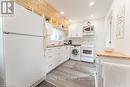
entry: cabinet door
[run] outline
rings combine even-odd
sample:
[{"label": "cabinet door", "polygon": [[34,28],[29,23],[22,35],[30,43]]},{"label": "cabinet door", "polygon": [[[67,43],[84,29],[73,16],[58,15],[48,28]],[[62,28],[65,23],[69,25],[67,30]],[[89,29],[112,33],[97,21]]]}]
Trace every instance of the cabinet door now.
[{"label": "cabinet door", "polygon": [[46,30],[47,32],[46,31],[47,35],[51,35],[53,32],[53,27],[50,23],[46,22],[45,23]]},{"label": "cabinet door", "polygon": [[71,38],[72,37],[72,33],[73,31],[71,27],[69,25],[69,29],[68,33],[69,31],[68,37]]},{"label": "cabinet door", "polygon": [[69,27],[69,35],[68,36],[69,38],[74,37],[82,37],[83,36],[82,29],[81,25],[79,24],[71,24]]},{"label": "cabinet door", "polygon": [[66,45],[64,48],[64,55],[65,57],[64,56],[65,61],[68,60],[68,47]]},{"label": "cabinet door", "polygon": [[77,33],[76,25],[73,24],[70,29],[70,33],[69,31],[70,35],[70,37],[73,37],[71,38],[76,37]]},{"label": "cabinet door", "polygon": [[55,68],[62,63],[64,62],[61,62],[60,58],[61,59],[63,58],[59,55],[63,55],[63,53],[61,53],[61,49],[63,48],[59,47],[54,47],[52,48],[47,48],[46,51],[45,55],[46,53],[47,65],[47,73],[51,71]]},{"label": "cabinet door", "polygon": [[69,46],[61,46],[61,47],[47,48],[46,52],[47,66],[47,74],[49,72],[61,64],[68,60],[70,55],[69,54]]},{"label": "cabinet door", "polygon": [[66,59],[69,59],[70,57],[70,46],[66,46]]},{"label": "cabinet door", "polygon": [[61,53],[62,51],[62,56],[63,62],[67,61],[69,58],[69,50],[68,46],[65,46],[63,47]]},{"label": "cabinet door", "polygon": [[64,59],[65,57],[66,59],[66,46],[62,46],[60,52],[60,58]]},{"label": "cabinet door", "polygon": [[83,35],[83,30],[81,24],[77,24],[76,29],[77,33],[76,31],[76,37],[82,37]]},{"label": "cabinet door", "polygon": [[53,69],[57,67],[57,62],[54,58],[54,60],[47,61],[47,73],[48,73],[53,70]]},{"label": "cabinet door", "polygon": [[57,61],[58,66],[59,65],[63,63],[69,59],[67,53],[68,55],[67,51],[68,53],[67,48],[67,46],[64,46],[60,47],[59,53],[61,54],[58,54]]},{"label": "cabinet door", "polygon": [[58,55],[57,48],[55,47],[53,48],[47,48],[45,54],[45,55],[47,59],[47,61],[51,61],[56,59]]}]

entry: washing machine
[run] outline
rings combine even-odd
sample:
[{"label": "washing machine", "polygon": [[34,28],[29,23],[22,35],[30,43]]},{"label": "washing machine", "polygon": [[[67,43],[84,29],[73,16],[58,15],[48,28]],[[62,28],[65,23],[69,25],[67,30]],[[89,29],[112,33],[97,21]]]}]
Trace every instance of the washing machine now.
[{"label": "washing machine", "polygon": [[72,45],[71,48],[71,59],[74,60],[80,61],[81,59],[81,46],[77,45]]}]

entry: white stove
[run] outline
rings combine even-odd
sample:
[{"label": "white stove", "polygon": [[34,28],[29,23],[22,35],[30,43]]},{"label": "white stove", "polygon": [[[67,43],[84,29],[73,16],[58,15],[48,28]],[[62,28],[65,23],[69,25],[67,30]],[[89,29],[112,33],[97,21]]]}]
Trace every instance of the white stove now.
[{"label": "white stove", "polygon": [[94,62],[95,58],[95,50],[93,49],[95,49],[94,45],[82,45],[81,48],[81,61],[90,62]]}]

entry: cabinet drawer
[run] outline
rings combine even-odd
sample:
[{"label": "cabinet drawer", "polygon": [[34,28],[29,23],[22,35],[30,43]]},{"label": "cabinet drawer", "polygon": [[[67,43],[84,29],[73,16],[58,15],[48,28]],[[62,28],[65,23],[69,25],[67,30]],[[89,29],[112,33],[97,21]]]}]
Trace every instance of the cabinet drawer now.
[{"label": "cabinet drawer", "polygon": [[56,47],[55,50],[55,52],[61,52],[59,51],[63,48],[59,47]]},{"label": "cabinet drawer", "polygon": [[52,48],[47,48],[46,51],[51,51],[55,49]]},{"label": "cabinet drawer", "polygon": [[47,73],[54,69],[55,67],[55,65],[51,63],[47,66]]},{"label": "cabinet drawer", "polygon": [[48,57],[49,56],[53,56],[55,54],[51,52],[45,52],[45,56]]},{"label": "cabinet drawer", "polygon": [[58,59],[53,59],[55,60],[51,60],[47,62],[47,71],[49,72],[58,66],[57,63],[58,65],[57,60]]},{"label": "cabinet drawer", "polygon": [[69,59],[63,58],[58,58],[57,61],[57,66],[63,63],[67,60]]},{"label": "cabinet drawer", "polygon": [[54,48],[47,48],[45,54],[47,56],[55,56],[57,52],[58,51]]},{"label": "cabinet drawer", "polygon": [[46,58],[48,63],[53,62],[56,60],[57,60],[58,56],[57,58],[58,55],[54,56],[56,55],[50,56],[52,55],[47,55]]},{"label": "cabinet drawer", "polygon": [[52,48],[47,48],[46,51],[48,53],[52,52],[56,53],[57,51],[61,50],[61,47],[54,47]]},{"label": "cabinet drawer", "polygon": [[54,59],[54,56],[52,55],[48,55],[46,56],[47,60]]},{"label": "cabinet drawer", "polygon": [[52,48],[47,48],[46,51],[47,53],[54,52],[54,49]]},{"label": "cabinet drawer", "polygon": [[61,48],[62,51],[66,50],[66,46],[64,46],[62,47]]},{"label": "cabinet drawer", "polygon": [[63,58],[58,58],[57,61],[58,63],[62,63],[63,62]]}]

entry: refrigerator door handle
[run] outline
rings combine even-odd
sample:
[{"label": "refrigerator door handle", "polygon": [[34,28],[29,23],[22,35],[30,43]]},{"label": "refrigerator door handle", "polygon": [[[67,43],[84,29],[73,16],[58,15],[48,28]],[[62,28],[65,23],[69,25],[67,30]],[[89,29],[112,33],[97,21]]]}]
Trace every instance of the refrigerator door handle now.
[{"label": "refrigerator door handle", "polygon": [[19,35],[26,36],[39,37],[43,37],[45,36],[36,35],[26,34],[20,33],[8,32],[4,32],[2,33],[6,34]]}]

